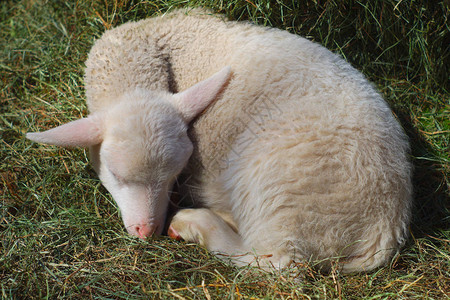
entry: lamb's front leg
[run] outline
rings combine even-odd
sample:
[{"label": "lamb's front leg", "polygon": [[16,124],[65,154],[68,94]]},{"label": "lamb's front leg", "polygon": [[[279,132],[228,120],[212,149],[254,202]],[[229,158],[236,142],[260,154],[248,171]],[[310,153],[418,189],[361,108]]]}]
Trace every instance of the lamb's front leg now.
[{"label": "lamb's front leg", "polygon": [[247,244],[237,232],[237,228],[232,219],[221,213],[217,214],[208,209],[203,208],[201,209],[185,209],[178,212],[173,218],[168,231],[169,236],[175,239],[184,239],[185,241],[197,243],[205,247],[210,251],[218,255],[219,258],[230,261],[238,266],[245,266],[250,264],[261,267],[267,270],[279,269],[290,265],[292,259],[282,247],[271,251],[254,249],[251,245]]},{"label": "lamb's front leg", "polygon": [[205,247],[210,251],[220,255],[238,265],[246,265],[252,262],[255,258],[251,253],[251,248],[247,247],[239,234],[235,232],[225,220],[209,209],[202,208],[200,209],[185,209],[178,212],[173,218],[168,231],[169,236],[176,239],[182,239],[189,242],[195,242]]}]

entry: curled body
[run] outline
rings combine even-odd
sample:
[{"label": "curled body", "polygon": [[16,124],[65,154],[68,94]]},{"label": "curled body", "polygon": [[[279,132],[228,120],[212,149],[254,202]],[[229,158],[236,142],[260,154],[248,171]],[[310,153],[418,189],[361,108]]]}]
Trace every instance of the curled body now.
[{"label": "curled body", "polygon": [[[322,261],[321,266],[327,269],[335,259],[345,272],[368,271],[386,263],[406,240],[412,199],[411,167],[407,137],[386,103],[364,76],[338,56],[319,45],[287,32],[240,22],[231,22],[202,10],[182,10],[162,16],[125,24],[106,32],[95,44],[86,63],[85,85],[90,116],[67,129],[53,129],[53,134],[35,133],[28,136],[37,141],[68,146],[90,146],[93,166],[119,206],[125,225],[130,233],[141,237],[161,233],[166,215],[169,193],[176,179],[182,174],[181,190],[192,197],[199,208],[180,210],[171,221],[169,235],[196,242],[240,265],[251,263],[281,267],[300,260]],[[85,131],[81,138],[71,132],[81,132],[73,126],[80,126]]]}]

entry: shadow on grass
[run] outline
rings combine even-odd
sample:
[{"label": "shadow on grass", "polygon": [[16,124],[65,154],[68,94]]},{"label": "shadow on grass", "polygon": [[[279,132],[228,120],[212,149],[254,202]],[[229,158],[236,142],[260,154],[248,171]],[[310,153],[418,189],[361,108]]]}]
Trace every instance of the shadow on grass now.
[{"label": "shadow on grass", "polygon": [[414,126],[409,114],[401,111],[395,111],[410,140],[412,160],[414,165],[413,181],[414,193],[414,202],[412,214],[411,234],[416,238],[421,238],[435,235],[441,230],[446,230],[450,227],[449,208],[450,198],[449,193],[444,172],[440,170],[441,166],[439,162],[433,158],[434,149],[426,140],[423,135]]}]

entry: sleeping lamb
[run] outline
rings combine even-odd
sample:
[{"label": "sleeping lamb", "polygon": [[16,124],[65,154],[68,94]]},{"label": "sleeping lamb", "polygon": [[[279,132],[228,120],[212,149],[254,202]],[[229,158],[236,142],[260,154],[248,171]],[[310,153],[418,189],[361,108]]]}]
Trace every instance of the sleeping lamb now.
[{"label": "sleeping lamb", "polygon": [[168,233],[173,238],[197,242],[239,265],[258,264],[265,266],[286,267],[293,261],[306,260],[321,261],[321,266],[327,268],[335,261],[344,272],[368,271],[386,263],[406,240],[412,199],[411,167],[407,137],[386,103],[365,78],[341,58],[319,45],[285,31],[225,20],[205,10],[178,11],[162,16],[125,24],[106,32],[94,45],[86,63],[85,85],[90,116],[44,132],[27,134],[27,138],[37,142],[72,147],[89,147],[92,163],[102,182],[118,204],[125,226],[130,234],[144,238],[163,231],[172,186],[180,173],[188,179],[181,188],[194,199],[199,208],[180,210],[171,221]]}]

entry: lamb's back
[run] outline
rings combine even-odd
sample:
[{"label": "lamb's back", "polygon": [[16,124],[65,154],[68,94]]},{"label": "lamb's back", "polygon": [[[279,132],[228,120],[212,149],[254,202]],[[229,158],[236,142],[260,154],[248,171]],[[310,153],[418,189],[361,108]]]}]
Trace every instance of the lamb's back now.
[{"label": "lamb's back", "polygon": [[93,48],[86,63],[86,90],[90,112],[101,110],[114,104],[118,96],[135,87],[174,92],[182,91],[213,74],[225,66],[231,66],[233,74],[229,84],[215,102],[192,124],[191,135],[196,147],[192,160],[209,168],[212,173],[219,172],[217,161],[225,158],[237,137],[251,126],[263,127],[269,121],[273,122],[275,118],[283,119],[283,111],[288,110],[290,115],[297,113],[300,117],[292,122],[306,122],[332,116],[346,122],[372,127],[391,125],[400,133],[401,129],[395,121],[386,103],[362,75],[341,58],[319,45],[285,31],[257,26],[248,23],[227,21],[204,10],[185,11],[181,10],[164,16],[128,23],[106,32]]},{"label": "lamb's back", "polygon": [[293,127],[297,123],[306,124],[311,123],[311,128],[322,120],[336,119],[335,126],[363,127],[390,133],[399,140],[404,140],[404,135],[386,103],[364,76],[337,55],[317,44],[285,31],[257,26],[247,23],[225,21],[219,17],[202,15],[197,11],[191,15],[177,14],[168,18],[164,36],[159,41],[170,54],[170,64],[177,91],[181,91],[210,76],[225,66],[231,66],[233,73],[232,79],[217,100],[193,123],[190,134],[196,145],[191,167],[196,168],[199,164],[215,175],[220,172],[219,161],[224,161],[232,149],[237,137],[251,127],[255,127],[254,131],[263,130],[266,124],[285,123],[288,114]]}]

